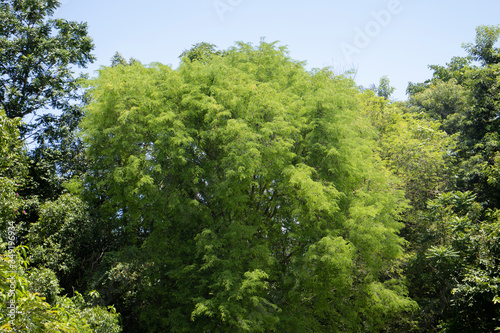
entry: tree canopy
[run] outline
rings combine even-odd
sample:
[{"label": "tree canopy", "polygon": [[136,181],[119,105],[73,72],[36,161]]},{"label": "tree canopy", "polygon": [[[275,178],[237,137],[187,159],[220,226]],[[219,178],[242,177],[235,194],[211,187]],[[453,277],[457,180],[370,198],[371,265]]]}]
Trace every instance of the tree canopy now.
[{"label": "tree canopy", "polygon": [[448,163],[450,170],[445,191],[426,203],[428,207],[421,212],[418,224],[412,233],[417,237],[413,243],[415,250],[409,262],[407,275],[409,279],[410,294],[420,305],[422,310],[421,327],[428,329],[439,327],[448,332],[490,332],[499,328],[497,319],[500,312],[498,289],[497,231],[499,220],[499,184],[498,180],[500,120],[499,97],[499,77],[498,49],[495,44],[500,34],[499,26],[482,26],[477,29],[475,43],[463,44],[470,56],[462,58],[457,57],[445,66],[430,66],[434,71],[433,77],[421,85],[410,85],[409,111],[441,123],[441,128],[455,139],[456,144],[448,150]]},{"label": "tree canopy", "polygon": [[[105,68],[90,83],[90,102],[83,122],[84,136],[93,165],[87,179],[89,190],[104,200],[106,218],[114,221],[115,231],[127,245],[137,247],[136,253],[123,254],[112,264],[116,268],[126,265],[146,282],[130,286],[137,294],[135,301],[144,309],[138,324],[148,326],[153,331],[300,331],[357,330],[383,326],[386,319],[414,305],[405,295],[403,285],[389,274],[390,265],[401,256],[403,240],[396,235],[402,224],[397,220],[406,203],[398,182],[384,167],[374,151],[374,131],[364,116],[364,107],[358,100],[359,92],[349,79],[334,76],[329,70],[307,72],[302,64],[288,58],[286,49],[263,42],[257,46],[241,43],[219,55],[197,59],[186,58],[178,69],[158,64],[144,66],[138,63]],[[385,316],[374,316],[382,310]],[[158,297],[150,298],[154,290]]]},{"label": "tree canopy", "polygon": [[58,0],[16,0],[16,1],[0,1],[0,62],[1,83],[0,88],[0,103],[9,118],[23,117],[36,111],[49,107],[56,109],[63,109],[69,106],[69,97],[75,93],[75,82],[70,65],[84,66],[95,59],[91,54],[93,47],[92,39],[87,34],[87,24],[60,19],[49,19],[60,4]]},{"label": "tree canopy", "polygon": [[[394,89],[386,75],[368,90],[328,68],[307,70],[304,63],[291,59],[286,47],[263,41],[256,45],[240,42],[224,50],[203,41],[182,52],[178,68],[155,63],[144,65],[132,57],[128,62],[117,51],[109,66],[102,66],[95,77],[83,81],[73,70],[94,61],[86,24],[53,18],[60,3],[55,0],[0,0],[0,331],[5,332],[366,332],[489,332],[500,330],[499,259],[500,195],[500,52],[498,46],[500,26],[479,26],[474,41],[462,45],[469,55],[453,58],[446,65],[431,65],[432,77],[423,83],[409,83],[407,102],[390,99]],[[36,117],[34,122],[22,123],[28,114]]]}]

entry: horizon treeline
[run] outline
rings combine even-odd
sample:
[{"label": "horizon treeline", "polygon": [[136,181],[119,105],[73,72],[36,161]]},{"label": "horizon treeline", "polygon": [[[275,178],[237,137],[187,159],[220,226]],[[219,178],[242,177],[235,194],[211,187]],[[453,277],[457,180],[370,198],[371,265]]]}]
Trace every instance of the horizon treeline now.
[{"label": "horizon treeline", "polygon": [[[86,24],[51,18],[60,3],[54,0],[20,0],[0,2],[0,297],[0,332],[17,332],[490,332],[500,329],[500,87],[500,26],[478,26],[475,41],[462,45],[469,55],[452,58],[448,64],[429,66],[434,74],[425,82],[408,84],[406,101],[391,101],[392,88],[386,76],[368,90],[359,86],[347,75],[338,75],[328,68],[306,71],[304,63],[291,59],[286,47],[262,41],[256,45],[240,42],[224,51],[209,43],[198,43],[180,54],[181,62],[177,69],[158,63],[145,65],[134,59],[127,61],[118,53],[91,78],[72,72],[75,65],[83,67],[95,61],[92,39]],[[27,115],[35,120],[24,124]]]}]

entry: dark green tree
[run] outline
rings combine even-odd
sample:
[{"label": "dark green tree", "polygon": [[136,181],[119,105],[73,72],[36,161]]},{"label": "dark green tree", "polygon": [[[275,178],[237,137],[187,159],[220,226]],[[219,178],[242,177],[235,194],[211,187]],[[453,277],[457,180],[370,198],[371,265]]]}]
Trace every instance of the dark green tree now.
[{"label": "dark green tree", "polygon": [[57,0],[5,0],[0,2],[0,103],[9,118],[32,116],[21,128],[22,137],[37,147],[30,152],[30,181],[20,193],[27,197],[34,197],[55,199],[60,192],[62,181],[81,172],[85,167],[81,145],[75,134],[81,115],[80,104],[82,100],[79,82],[73,71],[75,67],[84,67],[95,60],[91,52],[94,46],[92,40],[87,34],[87,24],[52,17],[61,3]]},{"label": "dark green tree", "polygon": [[390,86],[390,81],[387,76],[382,76],[384,77],[380,78],[379,84],[375,91],[376,93],[379,97],[383,97],[385,99],[389,99],[395,89],[394,87]]},{"label": "dark green tree", "polygon": [[[20,299],[24,302],[21,307],[27,311],[13,329],[19,330],[23,327],[30,331],[40,331],[43,327],[50,331],[90,331],[89,321],[82,320],[77,323],[78,328],[60,320],[66,316],[83,316],[71,301],[61,298],[61,303],[55,304],[55,295],[59,294],[59,284],[50,268],[62,279],[63,291],[68,294],[85,285],[80,279],[84,272],[93,265],[101,253],[103,236],[99,234],[100,226],[92,225],[85,203],[75,194],[60,195],[66,191],[62,185],[70,179],[83,173],[87,167],[82,145],[77,133],[83,99],[79,77],[74,73],[75,67],[83,67],[94,61],[92,40],[87,34],[87,25],[53,17],[61,2],[50,0],[13,0],[0,2],[0,99],[2,135],[1,147],[2,151],[0,185],[3,194],[1,219],[2,235],[10,247],[18,244],[29,245],[33,247],[26,273],[43,272],[40,276],[51,276],[50,285],[57,284],[57,288],[47,294],[37,289],[26,289],[25,285],[32,283],[19,275]],[[106,317],[106,310],[84,305],[90,321]],[[116,316],[112,316],[110,331],[117,331]],[[33,145],[27,153],[23,148],[22,140]],[[14,240],[5,237],[12,233],[11,224],[16,228]],[[59,309],[66,309],[59,315],[50,315]],[[38,308],[43,317],[38,317],[33,311]],[[22,133],[12,130],[13,126],[18,126]],[[40,292],[48,303],[33,292]],[[28,123],[21,123],[21,118],[27,119]],[[19,173],[23,167],[28,170]]]},{"label": "dark green tree", "polygon": [[215,56],[219,56],[223,55],[223,52],[218,50],[216,45],[204,42],[202,42],[193,45],[190,49],[182,52],[179,58],[186,58],[190,61],[197,61],[206,62],[211,60]]},{"label": "dark green tree", "polygon": [[[61,193],[63,181],[81,173],[86,167],[80,140],[75,135],[81,116],[81,108],[82,97],[78,78],[73,71],[76,66],[83,67],[94,61],[92,40],[87,34],[87,24],[52,17],[61,3],[54,0],[12,0],[0,2],[0,104],[9,118],[20,118],[32,116],[28,123],[21,125],[21,137],[37,147],[29,152],[29,175],[23,187],[18,191],[22,196],[33,201],[50,199],[54,200]],[[38,218],[34,212],[29,220],[34,221]]]},{"label": "dark green tree", "polygon": [[495,46],[500,36],[500,25],[495,26],[481,26],[477,28],[477,32],[476,37],[475,44],[469,43],[463,45],[463,46],[474,60],[479,61],[483,65],[491,65],[500,63],[500,48],[496,47]]},{"label": "dark green tree", "polygon": [[448,179],[438,196],[427,203],[427,208],[421,210],[417,218],[417,227],[413,229],[411,246],[412,250],[406,270],[411,297],[419,303],[421,311],[418,320],[422,331],[441,330],[445,332],[490,332],[498,329],[499,302],[498,287],[499,272],[498,265],[498,233],[500,198],[499,164],[500,160],[500,89],[500,69],[498,59],[498,48],[494,47],[500,35],[500,26],[482,26],[477,29],[476,42],[463,45],[469,53],[469,57],[455,57],[445,66],[430,66],[434,73],[433,78],[421,84],[410,84],[408,110],[411,114],[432,120],[455,139],[456,144],[447,151],[448,160],[451,166]]},{"label": "dark green tree", "polygon": [[[445,66],[430,66],[434,71],[434,77],[417,89],[410,87],[409,91],[413,91],[409,101],[414,112],[423,111],[432,118],[443,122],[443,127],[448,133],[457,135],[457,146],[454,152],[457,170],[455,189],[475,192],[479,201],[491,208],[500,208],[500,185],[496,178],[491,176],[496,168],[496,158],[500,151],[500,65],[497,60],[499,51],[495,44],[500,35],[500,28],[496,26],[478,26],[475,44],[465,44],[464,48],[469,52],[469,57],[463,58],[455,58]],[[475,64],[474,60],[479,62],[479,66]]]},{"label": "dark green tree", "polygon": [[412,298],[416,300],[421,307],[420,328],[427,331],[441,327],[446,332],[492,332],[500,326],[497,320],[500,313],[498,285],[500,274],[498,267],[499,243],[498,227],[500,222],[498,210],[485,209],[475,201],[476,197],[472,192],[446,192],[429,202],[428,211],[421,215],[422,222],[426,227],[419,230],[420,241],[419,246],[408,262],[407,275]]},{"label": "dark green tree", "polygon": [[0,86],[0,103],[9,118],[23,117],[46,108],[62,110],[69,107],[72,99],[76,94],[78,85],[73,75],[71,66],[75,65],[83,67],[95,60],[91,53],[93,46],[92,40],[87,34],[87,24],[51,18],[60,3],[56,0],[1,0],[0,5],[0,71],[1,75]]},{"label": "dark green tree", "polygon": [[128,62],[127,61],[119,52],[116,52],[111,59],[111,67],[115,67],[121,65],[130,65],[136,62],[138,62],[139,61],[133,58],[130,58]]},{"label": "dark green tree", "polygon": [[412,94],[408,101],[410,111],[414,114],[418,114],[425,109],[425,114],[429,115],[431,119],[436,120],[441,125],[441,129],[450,135],[460,133],[465,114],[470,106],[469,94],[467,90],[463,85],[459,84],[454,77],[446,81],[439,79],[427,86],[427,88],[418,93]]}]

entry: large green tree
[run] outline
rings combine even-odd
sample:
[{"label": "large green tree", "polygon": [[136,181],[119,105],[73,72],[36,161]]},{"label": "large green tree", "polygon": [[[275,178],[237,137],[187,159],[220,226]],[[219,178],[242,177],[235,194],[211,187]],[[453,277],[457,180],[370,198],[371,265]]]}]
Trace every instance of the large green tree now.
[{"label": "large green tree", "polygon": [[429,67],[434,71],[433,78],[422,84],[411,84],[409,88],[410,97],[409,102],[412,110],[418,112],[422,111],[431,117],[444,123],[442,128],[451,134],[457,134],[457,147],[452,152],[456,158],[457,173],[455,178],[456,184],[455,189],[475,192],[479,201],[491,208],[500,208],[500,184],[495,176],[497,168],[497,157],[500,153],[500,66],[499,59],[500,49],[495,47],[500,35],[500,26],[481,26],[477,28],[475,43],[464,44],[464,48],[469,52],[469,57],[456,57],[445,66],[434,65]]},{"label": "large green tree", "polygon": [[[116,315],[108,315],[106,310],[85,304],[80,311],[73,301],[59,296],[59,283],[50,268],[64,278],[63,282],[66,294],[75,292],[74,286],[81,287],[78,278],[86,268],[94,264],[95,252],[101,251],[99,234],[89,238],[88,212],[81,213],[86,206],[78,197],[67,194],[60,198],[65,180],[83,172],[85,165],[81,143],[75,134],[81,115],[82,94],[79,83],[80,78],[73,72],[76,66],[83,67],[95,60],[91,53],[93,46],[92,40],[87,34],[87,25],[53,17],[61,2],[50,0],[10,0],[0,2],[0,175],[0,227],[2,239],[7,241],[8,255],[12,255],[16,244],[31,245],[34,251],[27,262],[27,267],[16,266],[16,271],[5,269],[4,260],[7,254],[2,252],[0,275],[2,279],[1,292],[4,301],[0,310],[2,331],[53,331],[104,332],[119,331]],[[8,323],[4,321],[9,298],[15,301],[23,315]],[[48,294],[33,285],[45,283],[56,288]],[[9,291],[3,278],[16,279],[15,287],[10,287],[12,295],[6,296]],[[88,319],[68,320],[70,316],[88,316]],[[98,240],[98,244],[91,244],[86,241]],[[25,143],[32,144],[29,151],[25,147]],[[97,323],[101,318],[109,324]],[[22,123],[21,118],[26,119],[29,123]]]},{"label": "large green tree", "polygon": [[305,71],[303,64],[287,58],[287,49],[263,42],[256,46],[240,43],[223,53],[185,59],[177,70],[156,63],[147,67],[138,63],[103,68],[91,85],[90,100],[83,126],[92,166],[85,184],[86,192],[102,202],[102,219],[112,223],[115,235],[122,239],[123,249],[104,255],[101,275],[96,277],[101,293],[121,302],[120,310],[125,311],[126,331],[172,332],[213,331],[287,332],[380,331],[401,311],[411,309],[413,304],[405,295],[404,287],[390,269],[402,253],[402,239],[396,235],[402,226],[397,217],[407,205],[398,182],[384,167],[375,152],[375,131],[365,116],[366,104],[359,101],[360,93],[350,79],[334,76],[329,70]]},{"label": "large green tree", "polygon": [[[80,78],[74,73],[75,67],[83,67],[94,61],[92,39],[88,36],[86,24],[53,17],[61,2],[54,0],[0,0],[0,104],[8,118],[24,118],[27,122],[18,124],[21,131],[20,136],[31,148],[25,153],[29,160],[27,171],[17,191],[19,197],[24,199],[24,214],[17,217],[17,225],[24,227],[18,233],[18,241],[28,243],[24,237],[30,231],[31,225],[39,220],[40,210],[47,200],[57,202],[57,198],[64,191],[63,182],[82,173],[86,167],[82,145],[76,134],[81,116],[82,93],[79,82]],[[70,238],[64,241],[71,242]]]},{"label": "large green tree", "polygon": [[61,184],[66,179],[81,172],[85,167],[80,143],[74,134],[80,120],[82,95],[79,83],[79,77],[74,73],[75,67],[84,67],[96,59],[91,53],[94,46],[91,38],[87,33],[87,24],[53,17],[60,4],[58,0],[2,0],[0,4],[0,104],[9,118],[26,118],[26,123],[21,126],[21,137],[37,148],[30,151],[29,183],[19,192],[25,197],[36,197],[42,200],[56,198],[62,190]]},{"label": "large green tree", "polygon": [[70,298],[59,296],[60,289],[54,273],[50,269],[29,267],[26,258],[26,248],[16,246],[19,241],[20,227],[15,221],[16,216],[22,216],[26,213],[21,211],[22,201],[16,192],[24,181],[27,160],[25,154],[22,143],[19,139],[19,119],[9,119],[0,108],[0,302],[0,332],[93,332],[97,333],[120,332],[121,328],[118,324],[118,316],[111,307],[110,311],[91,302],[86,302],[82,296]]},{"label": "large green tree", "polygon": [[456,57],[444,66],[429,66],[435,72],[431,79],[422,84],[410,84],[408,110],[410,114],[424,116],[439,124],[440,128],[456,139],[456,144],[449,147],[447,154],[450,167],[447,178],[440,190],[446,191],[427,203],[427,208],[422,209],[417,219],[411,240],[413,252],[406,268],[406,275],[409,282],[410,294],[420,305],[419,327],[425,331],[441,329],[446,332],[490,332],[498,329],[499,300],[498,289],[499,270],[498,265],[498,228],[500,200],[499,191],[500,139],[500,111],[499,107],[500,85],[499,49],[495,47],[500,35],[500,26],[482,26],[477,28],[475,42],[463,45],[470,55],[466,57]]}]

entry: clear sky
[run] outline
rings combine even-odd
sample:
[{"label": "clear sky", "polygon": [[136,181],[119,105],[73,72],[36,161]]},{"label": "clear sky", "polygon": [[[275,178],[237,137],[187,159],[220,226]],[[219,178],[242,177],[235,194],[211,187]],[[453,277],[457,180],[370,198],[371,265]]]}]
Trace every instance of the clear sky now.
[{"label": "clear sky", "polygon": [[73,20],[87,22],[95,44],[96,63],[89,67],[91,74],[102,65],[109,65],[111,57],[118,51],[126,58],[136,58],[145,64],[159,62],[177,67],[179,63],[179,55],[194,44],[200,42],[212,43],[223,49],[234,45],[235,40],[257,44],[263,36],[268,42],[277,41],[289,48],[291,58],[306,62],[308,69],[319,67],[332,67],[338,72],[351,68],[357,68],[356,83],[367,87],[386,74],[395,88],[394,98],[404,100],[408,82],[421,82],[430,77],[431,73],[428,69],[429,64],[445,64],[454,56],[464,56],[461,43],[474,41],[477,25],[500,25],[500,0],[455,1],[433,0],[371,0],[343,1],[311,0],[307,1],[291,0],[126,0],[61,0],[62,5],[54,16]]}]

